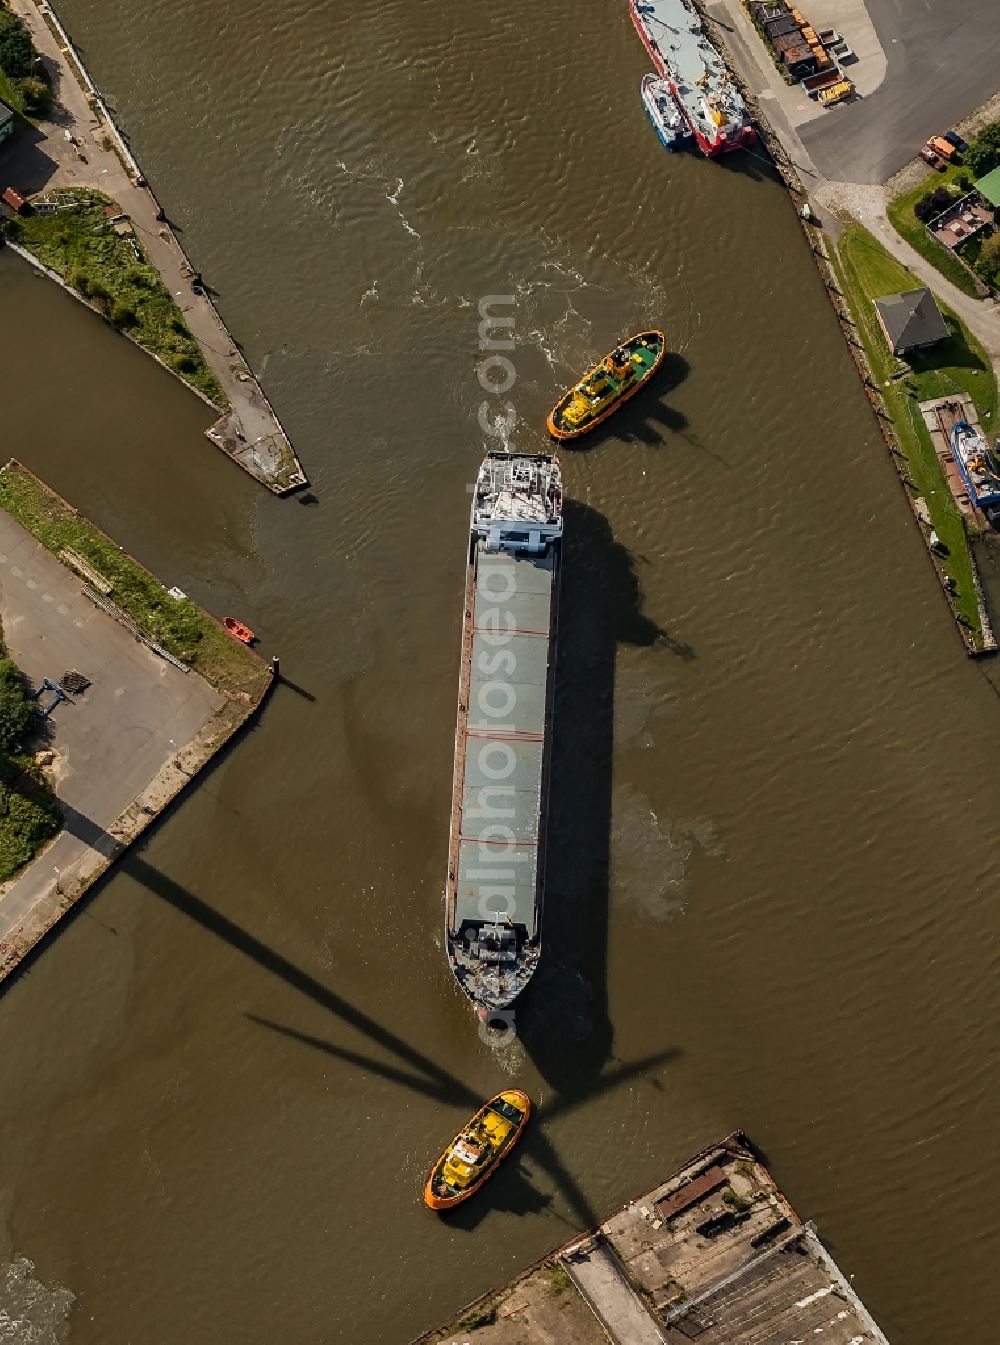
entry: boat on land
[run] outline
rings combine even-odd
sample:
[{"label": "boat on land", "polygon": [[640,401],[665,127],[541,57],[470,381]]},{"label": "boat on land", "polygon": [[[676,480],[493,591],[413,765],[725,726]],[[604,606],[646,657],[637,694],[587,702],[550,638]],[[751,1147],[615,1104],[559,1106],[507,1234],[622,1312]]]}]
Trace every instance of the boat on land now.
[{"label": "boat on land", "polygon": [[483,460],[473,494],[467,560],[445,910],[445,950],[455,978],[485,1022],[509,1008],[531,978],[540,958],[545,852],[545,836],[564,494],[558,457],[547,454],[522,454],[494,451]]},{"label": "boat on land", "polygon": [[1000,509],[1000,464],[995,451],[991,450],[982,434],[965,419],[958,419],[951,425],[950,436],[952,452],[973,504],[984,511],[995,511]]},{"label": "boat on land", "polygon": [[707,36],[693,0],[628,0],[632,20],[657,70],[666,81],[680,111],[703,153],[710,156],[750,145],[756,134],[745,103],[720,53]]},{"label": "boat on land", "polygon": [[588,432],[605,420],[647,382],[661,364],[666,350],[665,335],[654,329],[639,333],[622,342],[576,384],[565,392],[547,418],[547,427],[551,435],[558,440],[572,440]]},{"label": "boat on land", "polygon": [[255,641],[256,637],[253,631],[243,623],[232,617],[226,617],[224,620],[224,625],[226,629],[234,638],[247,645],[249,645]]},{"label": "boat on land", "polygon": [[642,101],[648,116],[665,148],[672,153],[690,137],[692,133],[680,110],[667,82],[662,76],[647,74],[642,77],[640,89]]},{"label": "boat on land", "polygon": [[424,1201],[430,1209],[441,1211],[454,1207],[473,1195],[495,1171],[520,1137],[531,1113],[532,1105],[526,1093],[516,1089],[508,1089],[496,1095],[475,1114],[440,1157],[428,1177],[424,1190]]}]

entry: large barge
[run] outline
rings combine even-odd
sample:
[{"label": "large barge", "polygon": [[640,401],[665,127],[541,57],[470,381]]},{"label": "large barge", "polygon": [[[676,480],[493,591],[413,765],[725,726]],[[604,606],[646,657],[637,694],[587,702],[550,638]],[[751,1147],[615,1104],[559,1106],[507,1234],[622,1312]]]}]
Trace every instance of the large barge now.
[{"label": "large barge", "polygon": [[483,1019],[510,1006],[527,984],[540,958],[545,834],[557,621],[563,498],[559,460],[552,455],[490,452],[483,461],[474,490],[468,547],[445,912],[445,949],[456,980]]},{"label": "large barge", "polygon": [[628,0],[632,20],[657,70],[667,82],[669,90],[703,153],[710,155],[748,146],[755,138],[755,131],[742,96],[732,80],[723,57],[707,36],[693,0]]}]

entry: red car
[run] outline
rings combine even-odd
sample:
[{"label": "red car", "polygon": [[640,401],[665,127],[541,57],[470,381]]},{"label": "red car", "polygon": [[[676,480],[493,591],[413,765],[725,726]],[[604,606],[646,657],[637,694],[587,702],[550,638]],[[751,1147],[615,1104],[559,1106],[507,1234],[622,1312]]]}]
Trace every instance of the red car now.
[{"label": "red car", "polygon": [[945,170],[945,164],[941,159],[929,146],[925,145],[920,149],[919,154],[921,158],[933,168],[942,172]]}]

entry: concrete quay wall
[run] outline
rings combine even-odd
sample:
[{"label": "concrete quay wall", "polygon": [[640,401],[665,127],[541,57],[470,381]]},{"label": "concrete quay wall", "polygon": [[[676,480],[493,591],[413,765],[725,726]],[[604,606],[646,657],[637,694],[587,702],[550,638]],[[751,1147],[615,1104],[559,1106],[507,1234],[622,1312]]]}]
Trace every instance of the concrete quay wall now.
[{"label": "concrete quay wall", "polygon": [[810,251],[833,307],[912,514],[924,540],[926,552],[966,653],[973,658],[995,653],[998,645],[990,624],[974,553],[970,546],[969,555],[983,635],[982,645],[977,645],[971,633],[964,624],[946,581],[947,577],[930,548],[930,528],[922,519],[915,502],[917,493],[906,475],[905,459],[894,434],[892,418],[888,411],[879,385],[869,365],[864,347],[845,298],[842,294],[824,233],[812,216],[802,214],[806,208],[813,210],[792,156],[803,153],[800,143],[793,137],[786,143],[764,113],[754,91],[748,87],[738,70],[727,45],[725,31],[705,9],[704,0],[694,0],[710,38],[726,59],[733,80],[739,88],[752,114],[761,145],[765,149],[785,187],[810,247]]}]

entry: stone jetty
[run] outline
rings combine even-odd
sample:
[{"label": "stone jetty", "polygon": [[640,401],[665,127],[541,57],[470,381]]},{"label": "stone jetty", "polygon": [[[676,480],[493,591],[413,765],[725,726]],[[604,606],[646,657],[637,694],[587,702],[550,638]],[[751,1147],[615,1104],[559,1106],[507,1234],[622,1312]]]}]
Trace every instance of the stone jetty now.
[{"label": "stone jetty", "polygon": [[209,439],[270,490],[282,496],[307,484],[307,479],[272,406],[224,322],[200,276],[189,261],[104,100],[84,66],[58,16],[50,5],[32,0],[9,0],[10,8],[25,22],[53,84],[54,104],[50,119],[38,126],[38,133],[16,135],[5,147],[3,163],[4,185],[13,185],[25,197],[72,188],[98,190],[116,202],[181,311],[186,324],[227,398],[228,407],[214,406],[219,417],[206,432]]}]

